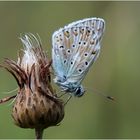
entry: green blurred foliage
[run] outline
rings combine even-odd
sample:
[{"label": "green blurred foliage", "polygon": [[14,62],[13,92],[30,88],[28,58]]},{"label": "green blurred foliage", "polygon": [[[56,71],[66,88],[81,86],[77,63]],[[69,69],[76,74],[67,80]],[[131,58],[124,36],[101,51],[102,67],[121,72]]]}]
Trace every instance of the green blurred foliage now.
[{"label": "green blurred foliage", "polygon": [[[139,15],[140,11],[140,2],[77,2],[71,1],[73,2],[0,2],[0,63],[6,57],[17,60],[17,51],[23,48],[21,42],[18,38],[21,33],[30,32],[39,34],[42,40],[44,49],[48,51],[48,54],[51,58],[51,36],[54,31],[73,21],[89,17],[101,17],[105,19],[106,23],[106,31],[102,43],[102,48],[100,56],[98,60],[90,70],[85,79],[83,84],[87,89],[85,96],[78,99],[74,98],[69,102],[65,109],[65,117],[60,126],[48,128],[44,133],[44,138],[140,138],[139,130],[140,130],[140,85],[140,19]],[[34,138],[34,131],[29,129],[21,129],[14,125],[12,119],[11,114],[12,104],[8,103],[0,105],[0,138]],[[4,91],[8,91],[18,87],[13,77],[8,73],[2,69],[0,71],[0,98],[1,98],[9,95],[3,93]],[[98,96],[98,92],[96,90],[105,94],[113,96],[116,98],[116,102],[109,101],[102,96]],[[57,90],[59,92],[58,87]]]}]

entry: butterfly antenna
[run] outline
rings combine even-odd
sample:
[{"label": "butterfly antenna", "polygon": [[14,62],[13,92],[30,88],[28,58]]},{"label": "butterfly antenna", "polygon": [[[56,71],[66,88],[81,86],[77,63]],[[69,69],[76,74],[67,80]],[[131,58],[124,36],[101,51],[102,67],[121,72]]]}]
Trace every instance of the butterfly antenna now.
[{"label": "butterfly antenna", "polygon": [[[94,89],[94,93],[98,94],[99,95],[103,96],[107,99],[113,101],[115,101],[115,98],[111,96],[105,94],[99,91]],[[89,90],[93,92],[93,89],[87,88]]]}]

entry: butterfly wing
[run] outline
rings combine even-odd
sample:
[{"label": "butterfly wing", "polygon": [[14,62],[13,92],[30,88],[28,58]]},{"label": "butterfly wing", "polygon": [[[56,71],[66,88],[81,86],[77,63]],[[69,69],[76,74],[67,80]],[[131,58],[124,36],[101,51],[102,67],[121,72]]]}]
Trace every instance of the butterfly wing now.
[{"label": "butterfly wing", "polygon": [[100,42],[104,32],[105,24],[104,20],[99,18],[87,18],[89,19],[85,19],[75,22],[74,22],[65,27],[60,29],[54,33],[52,38],[53,46],[52,52],[53,66],[55,72],[58,77],[62,77],[65,76],[68,82],[75,83],[79,86],[81,82],[84,78],[90,67],[97,58],[99,54],[100,50]]}]

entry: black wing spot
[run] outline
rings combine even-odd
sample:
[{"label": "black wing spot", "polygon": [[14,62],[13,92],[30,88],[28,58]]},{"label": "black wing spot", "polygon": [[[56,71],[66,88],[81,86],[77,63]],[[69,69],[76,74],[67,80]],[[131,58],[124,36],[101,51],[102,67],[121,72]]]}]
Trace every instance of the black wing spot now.
[{"label": "black wing spot", "polygon": [[95,32],[96,31],[92,30],[92,33],[95,34]]},{"label": "black wing spot", "polygon": [[88,56],[88,53],[83,54],[86,56]]},{"label": "black wing spot", "polygon": [[96,53],[96,51],[92,51],[92,53],[90,54],[95,55]]},{"label": "black wing spot", "polygon": [[84,32],[84,28],[81,28],[80,32],[83,34]]},{"label": "black wing spot", "polygon": [[68,60],[64,60],[64,63],[68,62],[66,61]]},{"label": "black wing spot", "polygon": [[64,46],[60,46],[59,48],[64,48]]},{"label": "black wing spot", "polygon": [[74,27],[73,30],[74,35],[77,36],[78,35],[78,31],[76,27]]},{"label": "black wing spot", "polygon": [[88,28],[87,32],[90,33],[90,30]]},{"label": "black wing spot", "polygon": [[71,66],[73,64],[72,60],[71,62]]},{"label": "black wing spot", "polygon": [[81,69],[78,70],[81,74],[82,70]]},{"label": "black wing spot", "polygon": [[64,74],[63,78],[66,80],[66,76]]},{"label": "black wing spot", "polygon": [[86,60],[85,65],[88,65],[88,62]]},{"label": "black wing spot", "polygon": [[76,45],[72,45],[73,49],[75,46]]},{"label": "black wing spot", "polygon": [[79,42],[79,46],[81,43],[82,42]]},{"label": "black wing spot", "polygon": [[91,31],[88,27],[86,34],[88,37],[91,33]]},{"label": "black wing spot", "polygon": [[70,36],[70,33],[67,29],[64,33],[67,38],[71,37]]},{"label": "black wing spot", "polygon": [[69,34],[69,31],[66,31],[67,34]]},{"label": "black wing spot", "polygon": [[84,40],[83,44],[86,45],[86,42]]},{"label": "black wing spot", "polygon": [[69,49],[66,51],[69,53],[71,53],[71,50]]}]

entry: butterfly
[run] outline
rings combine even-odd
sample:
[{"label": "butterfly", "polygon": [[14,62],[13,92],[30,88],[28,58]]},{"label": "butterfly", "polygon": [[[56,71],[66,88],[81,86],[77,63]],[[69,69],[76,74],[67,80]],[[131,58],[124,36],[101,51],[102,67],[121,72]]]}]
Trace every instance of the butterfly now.
[{"label": "butterfly", "polygon": [[52,38],[52,64],[55,76],[54,81],[61,89],[67,93],[71,93],[69,94],[77,97],[81,97],[85,92],[85,90],[81,84],[87,73],[92,64],[95,62],[99,55],[101,46],[100,45],[101,40],[105,29],[105,22],[103,19],[99,18],[88,18],[81,20],[74,22],[73,22],[62,28],[61,28],[53,33]]}]

